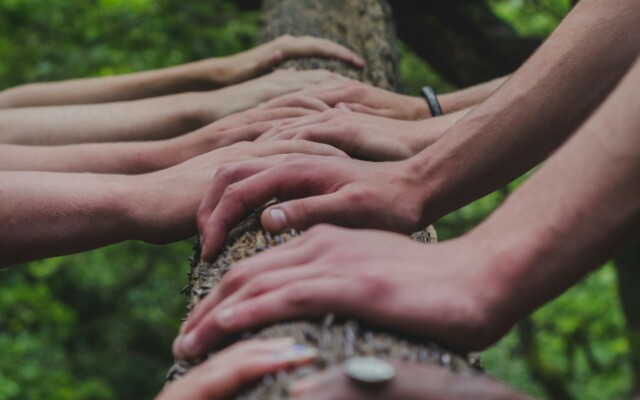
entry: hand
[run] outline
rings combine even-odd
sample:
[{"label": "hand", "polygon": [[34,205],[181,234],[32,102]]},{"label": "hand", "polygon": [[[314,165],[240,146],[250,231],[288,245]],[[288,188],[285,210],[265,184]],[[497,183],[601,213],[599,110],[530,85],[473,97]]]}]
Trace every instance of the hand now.
[{"label": "hand", "polygon": [[347,48],[329,40],[310,36],[295,37],[290,35],[283,35],[271,41],[244,52],[227,57],[223,59],[226,66],[223,72],[226,77],[226,84],[234,84],[262,75],[286,60],[305,57],[311,57],[334,58],[348,63],[358,68],[364,68],[365,62],[353,52]]},{"label": "hand", "polygon": [[303,155],[270,158],[226,165],[220,169],[213,184],[198,211],[197,219],[202,249],[201,258],[209,261],[223,243],[228,232],[245,216],[274,197],[284,200],[290,200],[268,208],[262,213],[261,222],[267,231],[276,232],[291,228],[306,229],[318,223],[331,223],[343,226],[365,228],[376,228],[406,233],[410,233],[426,226],[422,217],[428,188],[415,172],[413,164],[406,161],[380,163],[330,157],[319,157]]},{"label": "hand", "polygon": [[316,375],[312,375],[293,383],[289,391],[291,399],[306,400],[411,400],[464,400],[468,399],[485,400],[524,400],[530,398],[511,389],[501,383],[481,375],[465,375],[453,373],[441,368],[420,365],[397,361],[391,361],[397,373],[389,385],[370,387],[356,384],[347,376],[343,367],[335,367]]},{"label": "hand", "polygon": [[249,340],[237,343],[221,351],[203,363],[195,367],[184,377],[166,386],[155,400],[210,400],[225,399],[244,388],[245,385],[249,384],[263,376],[281,370],[308,363],[316,357],[317,350],[296,344],[292,338],[279,338],[268,340]]},{"label": "hand", "polygon": [[197,130],[185,135],[165,141],[160,154],[152,163],[159,163],[165,168],[213,150],[228,146],[241,141],[252,141],[278,124],[283,119],[309,116],[318,112],[304,108],[283,107],[270,109],[260,109],[254,108],[228,116]]},{"label": "hand", "polygon": [[214,91],[194,94],[200,98],[202,119],[211,122],[222,117],[254,107],[275,97],[318,85],[335,84],[347,80],[343,76],[324,70],[309,70],[299,71],[291,69],[287,70],[278,70],[262,77]]},{"label": "hand", "polygon": [[327,145],[303,141],[275,141],[267,143],[242,142],[207,153],[170,168],[144,175],[126,177],[131,198],[127,200],[127,209],[123,212],[133,224],[130,239],[137,239],[152,243],[167,243],[185,238],[196,233],[195,215],[198,207],[212,182],[215,182],[217,169],[227,163],[245,160],[257,160],[263,157],[275,156],[269,159],[279,159],[290,153],[304,153],[327,156],[345,157],[344,152]]},{"label": "hand", "polygon": [[259,137],[257,141],[274,140],[302,139],[322,143],[326,143],[341,149],[353,157],[369,160],[383,161],[405,159],[415,155],[434,142],[440,134],[439,132],[430,132],[424,129],[420,122],[412,121],[405,121],[352,112],[343,108],[335,108],[316,114],[299,118],[293,117],[281,122]]},{"label": "hand", "polygon": [[282,321],[323,315],[329,313],[357,318],[371,324],[388,327],[441,342],[462,350],[479,350],[497,341],[516,321],[506,316],[504,289],[499,284],[499,277],[492,273],[494,264],[486,242],[466,240],[451,241],[436,245],[425,245],[396,234],[374,231],[359,231],[327,226],[315,226],[299,238],[238,263],[231,269],[218,286],[200,302],[190,314],[173,346],[174,355],[187,358],[199,356],[231,333]]},{"label": "hand", "polygon": [[[403,95],[382,89],[354,80],[350,80],[337,84],[327,84],[320,87],[311,87],[303,91],[304,96],[320,100],[330,107],[334,107],[339,104],[352,111],[394,119],[413,120],[425,119],[431,116],[427,103],[422,98]],[[292,94],[273,101],[272,106],[294,106],[299,98]]]}]

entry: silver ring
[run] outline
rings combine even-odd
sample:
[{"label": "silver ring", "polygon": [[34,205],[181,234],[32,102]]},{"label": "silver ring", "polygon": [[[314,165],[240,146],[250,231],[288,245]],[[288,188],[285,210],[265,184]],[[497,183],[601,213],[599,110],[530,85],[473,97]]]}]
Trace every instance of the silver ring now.
[{"label": "silver ring", "polygon": [[373,385],[378,385],[386,383],[392,380],[395,376],[395,369],[393,365],[381,359],[373,357],[357,357],[348,360],[345,366],[345,371],[348,376],[355,381],[366,384]]}]

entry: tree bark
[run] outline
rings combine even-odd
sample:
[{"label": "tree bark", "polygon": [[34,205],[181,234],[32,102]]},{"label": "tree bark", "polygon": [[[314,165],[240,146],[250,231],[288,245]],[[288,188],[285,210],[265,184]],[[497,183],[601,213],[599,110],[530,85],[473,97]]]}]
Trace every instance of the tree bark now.
[{"label": "tree bark", "polygon": [[[368,67],[361,72],[338,61],[316,59],[294,60],[284,64],[284,68],[294,66],[299,69],[324,68],[392,90],[396,88],[399,78],[396,39],[390,9],[385,0],[265,0],[263,6],[263,15],[261,40],[266,41],[283,34],[320,36],[331,39],[353,49],[366,60]],[[328,315],[322,318],[287,322],[240,334],[229,339],[229,343],[242,339],[254,337],[265,338],[287,336],[294,337],[298,343],[319,348],[320,354],[316,364],[268,377],[240,395],[239,399],[287,399],[287,388],[290,381],[344,361],[354,356],[371,355],[386,359],[393,358],[440,366],[454,370],[468,370],[473,368],[469,357],[448,351],[432,342],[411,337],[391,329],[367,326],[355,320]],[[234,263],[299,235],[294,231],[278,235],[269,234],[260,227],[259,218],[261,210],[257,211],[229,233],[226,245],[212,264],[201,262],[197,242],[192,260],[188,286],[183,290],[189,298],[187,313],[217,284]],[[190,368],[203,360],[177,360],[167,376],[167,380],[174,380],[187,373]],[[432,226],[412,236],[416,240],[427,243],[435,242],[436,236]]]}]

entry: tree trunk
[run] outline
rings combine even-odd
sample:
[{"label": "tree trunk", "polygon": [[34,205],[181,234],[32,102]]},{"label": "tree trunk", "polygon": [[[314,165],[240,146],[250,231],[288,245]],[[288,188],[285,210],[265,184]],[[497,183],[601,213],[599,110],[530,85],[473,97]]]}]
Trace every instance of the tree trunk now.
[{"label": "tree trunk", "polygon": [[[324,68],[389,89],[396,89],[399,80],[396,40],[390,9],[385,0],[264,0],[261,41],[266,41],[283,34],[320,36],[331,39],[353,49],[367,61],[367,70],[358,71],[338,61],[316,59],[292,60],[282,67],[295,67],[299,69]],[[472,368],[468,356],[455,354],[429,341],[416,339],[390,329],[373,328],[353,320],[328,315],[323,318],[288,322],[241,334],[229,339],[229,343],[241,339],[253,337],[265,338],[287,336],[294,337],[298,343],[319,348],[320,354],[316,364],[266,378],[240,395],[240,399],[287,399],[287,386],[291,380],[343,362],[353,356],[372,355],[382,358],[402,359],[424,364],[437,365],[454,370],[466,370]],[[195,254],[191,261],[191,271],[185,292],[188,296],[187,313],[216,285],[234,263],[270,247],[288,241],[300,233],[293,231],[278,235],[267,234],[259,225],[259,210],[230,232],[226,245],[212,264],[199,261],[199,246],[195,245]],[[190,368],[203,360],[177,360],[169,372],[167,379],[174,380],[187,373]],[[430,226],[424,231],[413,235],[413,239],[427,243],[436,241],[435,230]]]}]

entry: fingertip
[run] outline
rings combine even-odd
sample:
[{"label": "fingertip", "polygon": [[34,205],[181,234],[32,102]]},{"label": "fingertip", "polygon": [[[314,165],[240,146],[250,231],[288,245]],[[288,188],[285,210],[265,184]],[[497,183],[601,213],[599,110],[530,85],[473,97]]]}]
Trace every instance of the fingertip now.
[{"label": "fingertip", "polygon": [[342,102],[340,102],[336,104],[334,108],[335,108],[342,110],[351,111],[349,104]]},{"label": "fingertip", "polygon": [[263,226],[267,231],[274,232],[281,232],[285,230],[288,226],[288,220],[287,216],[285,212],[282,208],[278,207],[271,207],[264,211],[261,216],[261,221]]},{"label": "fingertip", "polygon": [[366,62],[361,58],[355,55],[354,55],[351,60],[354,65],[361,69],[365,67],[366,67]]},{"label": "fingertip", "polygon": [[280,64],[284,59],[284,53],[280,50],[278,49],[273,52],[270,60],[272,64]]}]

